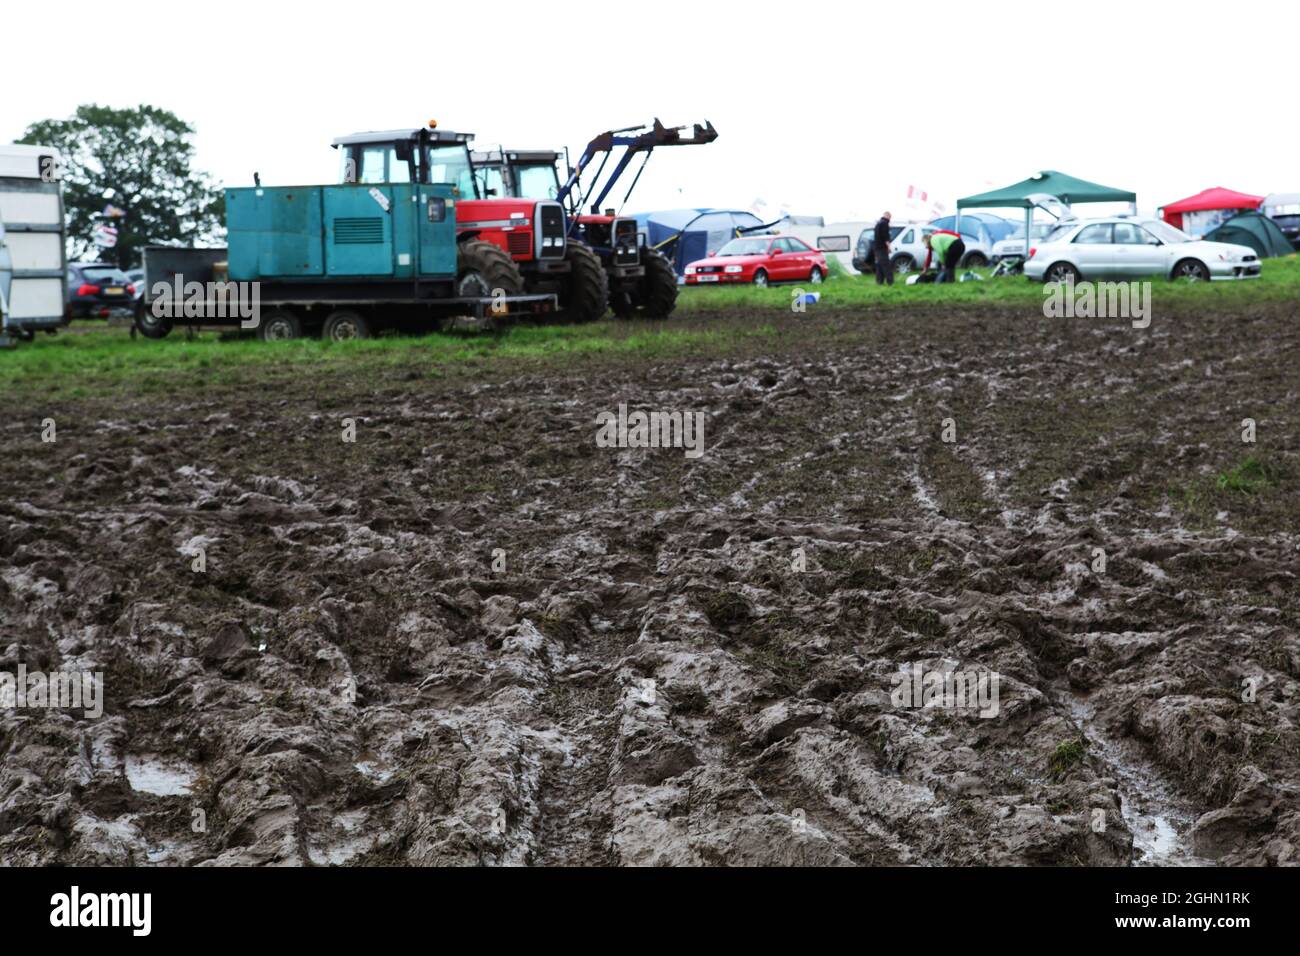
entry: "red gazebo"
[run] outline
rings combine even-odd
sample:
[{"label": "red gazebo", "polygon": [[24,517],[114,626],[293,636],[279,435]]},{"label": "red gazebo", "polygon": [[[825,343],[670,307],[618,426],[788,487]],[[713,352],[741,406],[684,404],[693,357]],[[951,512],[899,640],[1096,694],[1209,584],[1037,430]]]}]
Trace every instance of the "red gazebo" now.
[{"label": "red gazebo", "polygon": [[1183,214],[1187,213],[1220,210],[1256,210],[1264,197],[1239,192],[1221,187],[1214,187],[1162,207],[1160,211],[1162,218],[1167,222],[1177,228],[1183,228]]}]

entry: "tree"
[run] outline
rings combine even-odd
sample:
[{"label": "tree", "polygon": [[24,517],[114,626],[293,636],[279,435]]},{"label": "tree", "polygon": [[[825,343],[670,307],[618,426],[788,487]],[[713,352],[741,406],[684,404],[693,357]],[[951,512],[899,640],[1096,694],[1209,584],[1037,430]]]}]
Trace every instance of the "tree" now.
[{"label": "tree", "polygon": [[[81,105],[70,119],[40,121],[30,125],[19,142],[57,147],[62,155],[61,174],[68,225],[69,255],[76,258],[91,254],[125,269],[139,264],[143,247],[152,244],[200,244],[221,240],[225,196],[209,177],[192,169],[194,128],[169,111],[146,105],[133,109],[116,109],[94,105]],[[125,212],[124,217],[108,220],[119,231],[115,247],[99,251],[91,237],[109,204]]]}]

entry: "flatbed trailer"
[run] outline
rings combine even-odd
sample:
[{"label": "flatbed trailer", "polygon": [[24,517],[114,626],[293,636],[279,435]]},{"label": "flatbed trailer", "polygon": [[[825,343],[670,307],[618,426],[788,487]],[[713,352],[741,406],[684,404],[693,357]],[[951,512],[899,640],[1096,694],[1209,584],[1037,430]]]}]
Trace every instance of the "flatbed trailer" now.
[{"label": "flatbed trailer", "polygon": [[[137,302],[136,325],[141,334],[159,339],[176,327],[238,327],[270,340],[322,335],[333,317],[329,338],[366,337],[388,329],[409,332],[434,331],[458,317],[474,318],[493,330],[518,319],[544,316],[559,311],[556,294],[498,295],[457,295],[454,281],[360,278],[353,281],[299,279],[258,280],[256,310],[248,297],[239,293],[240,284],[228,278],[228,249],[150,246],[143,249],[144,293]],[[170,308],[155,308],[165,297],[170,301]],[[189,283],[197,283],[200,290],[185,291]],[[156,294],[165,287],[171,292],[166,297]],[[355,316],[339,316],[344,310]]]},{"label": "flatbed trailer", "polygon": [[[557,296],[549,293],[521,294],[517,271],[506,251],[473,235],[458,236],[455,214],[460,192],[451,184],[419,181],[404,183],[344,183],[331,185],[227,188],[226,193],[228,248],[147,247],[144,253],[145,288],[137,306],[135,326],[146,337],[164,337],[175,325],[243,327],[266,339],[289,339],[316,333],[333,340],[367,337],[387,327],[427,332],[456,317],[476,317],[495,327],[515,318],[558,311]],[[427,138],[416,137],[411,150],[423,157]]]}]

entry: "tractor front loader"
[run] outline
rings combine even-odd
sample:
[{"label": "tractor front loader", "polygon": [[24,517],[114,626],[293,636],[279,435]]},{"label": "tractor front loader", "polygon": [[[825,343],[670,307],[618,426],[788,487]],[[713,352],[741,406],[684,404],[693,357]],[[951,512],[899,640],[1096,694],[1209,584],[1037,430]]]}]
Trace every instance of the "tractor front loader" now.
[{"label": "tractor front loader", "polygon": [[[620,317],[665,318],[674,310],[678,291],[676,274],[668,260],[656,250],[640,246],[636,219],[621,216],[613,209],[600,209],[622,175],[640,154],[641,163],[621,203],[626,204],[655,148],[663,146],[700,145],[712,142],[718,135],[711,123],[695,124],[690,136],[683,135],[686,126],[666,127],[656,118],[651,126],[637,126],[603,132],[589,142],[576,167],[569,169],[566,181],[561,184],[556,171],[560,152],[543,150],[497,150],[473,153],[479,191],[519,198],[553,199],[564,204],[568,212],[568,238],[593,252],[604,272],[610,308]],[[587,195],[594,195],[588,212],[583,213],[584,175],[598,156],[602,160],[587,182]],[[612,154],[621,148],[623,152],[607,177],[602,180]]]}]

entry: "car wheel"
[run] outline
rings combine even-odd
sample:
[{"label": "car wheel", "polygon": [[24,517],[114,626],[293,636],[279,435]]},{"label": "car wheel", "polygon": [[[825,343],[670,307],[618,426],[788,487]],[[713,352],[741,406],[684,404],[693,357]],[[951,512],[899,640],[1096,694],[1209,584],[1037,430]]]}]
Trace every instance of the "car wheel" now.
[{"label": "car wheel", "polygon": [[905,254],[901,254],[894,257],[892,260],[893,271],[899,275],[905,275],[915,270],[916,263],[912,256]]},{"label": "car wheel", "polygon": [[963,268],[982,268],[988,265],[988,258],[981,253],[977,252],[972,252],[967,254],[963,263]]},{"label": "car wheel", "polygon": [[1071,264],[1067,262],[1057,262],[1048,267],[1044,275],[1044,281],[1050,283],[1077,283],[1081,277],[1079,271]]},{"label": "car wheel", "polygon": [[768,275],[765,270],[760,268],[754,274],[753,284],[758,287],[768,287],[769,283]]},{"label": "car wheel", "polygon": [[322,336],[327,340],[337,342],[355,339],[364,339],[370,337],[370,330],[369,325],[363,316],[356,312],[348,310],[340,310],[331,314],[325,321],[322,331]]},{"label": "car wheel", "polygon": [[824,276],[820,267],[814,266],[810,273],[809,282],[813,284],[818,284],[822,283]]},{"label": "car wheel", "polygon": [[1172,275],[1173,279],[1185,279],[1191,281],[1209,281],[1210,276],[1208,268],[1200,261],[1192,259],[1185,259],[1175,265]]},{"label": "car wheel", "polygon": [[265,316],[261,317],[258,332],[259,338],[264,341],[282,341],[296,339],[302,337],[302,329],[300,320],[292,312],[285,310],[274,310]]}]

